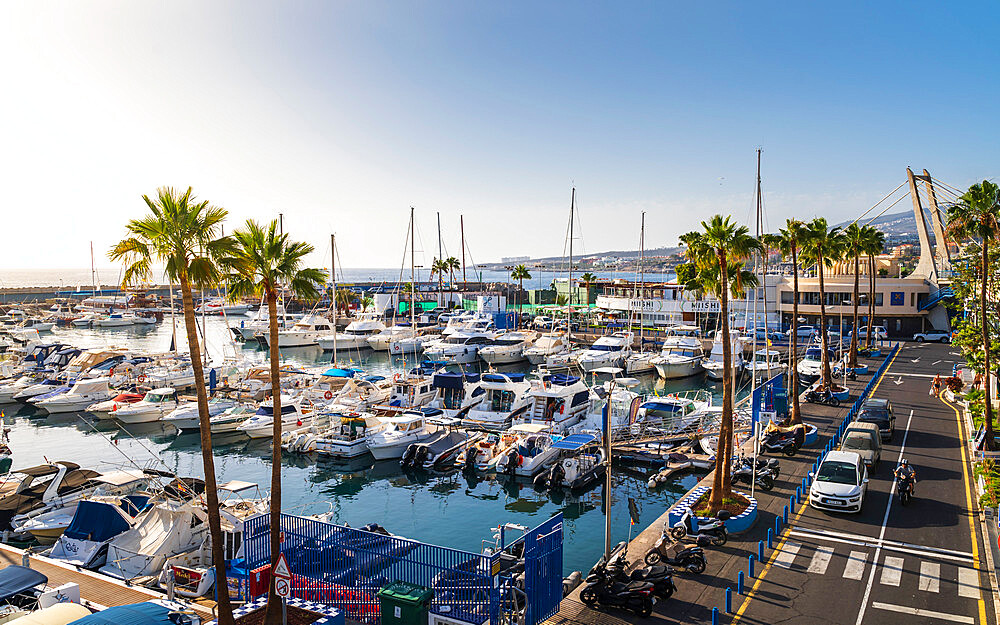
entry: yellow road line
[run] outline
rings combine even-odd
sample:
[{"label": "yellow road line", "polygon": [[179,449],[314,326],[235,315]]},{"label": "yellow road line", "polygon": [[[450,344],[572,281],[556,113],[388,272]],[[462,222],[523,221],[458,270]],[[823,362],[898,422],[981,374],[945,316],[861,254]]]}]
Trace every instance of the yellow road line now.
[{"label": "yellow road line", "polygon": [[[776,556],[781,550],[789,535],[789,530],[798,520],[808,506],[808,492],[805,494],[806,500],[800,505],[799,510],[791,520],[783,529],[782,535],[778,544],[772,551],[767,562],[756,578],[754,583],[748,592],[743,602],[732,618],[731,623],[734,624],[738,622],[748,607],[753,596],[759,587],[770,568]],[[895,360],[901,350],[898,350],[872,389],[871,394],[873,395],[885,377]]]},{"label": "yellow road line", "polygon": [[[978,573],[980,569],[980,564],[978,550],[978,543],[973,518],[974,513],[967,454],[966,449],[966,441],[963,431],[963,425],[960,413],[957,408],[941,395],[939,399],[951,408],[955,414],[958,427],[958,433],[962,459],[963,479],[965,486],[966,499],[969,513],[968,517],[972,548],[974,566]],[[979,623],[986,624],[986,614],[985,603],[980,589],[978,601],[979,615]]]}]

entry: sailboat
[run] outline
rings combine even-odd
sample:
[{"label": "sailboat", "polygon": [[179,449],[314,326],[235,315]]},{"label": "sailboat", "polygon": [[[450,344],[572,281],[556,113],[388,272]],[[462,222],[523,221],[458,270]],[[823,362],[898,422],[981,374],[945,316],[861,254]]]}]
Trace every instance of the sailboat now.
[{"label": "sailboat", "polygon": [[[643,350],[643,338],[644,320],[641,310],[638,314],[639,336],[639,351],[631,353],[625,358],[624,367],[626,374],[648,373],[655,368],[653,360],[657,354]],[[642,301],[638,291],[644,284],[644,236],[645,210],[641,214],[640,241],[640,251],[637,263],[637,271],[638,275],[633,292],[633,300]],[[630,310],[629,317],[630,330],[634,316],[634,311]]]}]

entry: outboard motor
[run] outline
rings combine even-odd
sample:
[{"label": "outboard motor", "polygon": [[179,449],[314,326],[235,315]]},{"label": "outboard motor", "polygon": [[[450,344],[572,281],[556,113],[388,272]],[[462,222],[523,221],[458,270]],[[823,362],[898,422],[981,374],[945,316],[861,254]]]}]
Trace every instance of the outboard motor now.
[{"label": "outboard motor", "polygon": [[419,445],[416,449],[412,459],[412,467],[423,467],[429,455],[429,448],[425,445]]},{"label": "outboard motor", "polygon": [[411,443],[404,452],[401,458],[400,463],[400,467],[407,467],[412,466],[415,454],[417,449],[417,445]]},{"label": "outboard motor", "polygon": [[549,485],[549,472],[545,471],[541,471],[534,479],[533,482],[533,486],[536,491],[543,491],[547,489]]},{"label": "outboard motor", "polygon": [[466,452],[464,467],[465,471],[473,471],[475,468],[478,455],[478,450],[474,447],[470,447]]},{"label": "outboard motor", "polygon": [[561,462],[554,465],[551,470],[549,480],[549,488],[557,488],[563,486],[563,481],[566,475],[565,470]]},{"label": "outboard motor", "polygon": [[507,459],[507,464],[505,468],[505,473],[509,475],[513,475],[518,467],[520,455],[515,449],[508,454]]}]

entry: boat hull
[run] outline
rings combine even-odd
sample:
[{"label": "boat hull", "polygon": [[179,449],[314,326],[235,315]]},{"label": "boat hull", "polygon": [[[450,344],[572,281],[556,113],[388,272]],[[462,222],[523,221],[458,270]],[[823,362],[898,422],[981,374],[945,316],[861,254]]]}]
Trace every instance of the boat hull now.
[{"label": "boat hull", "polygon": [[666,379],[675,379],[693,376],[699,374],[703,369],[700,361],[691,361],[689,362],[656,362],[655,367],[659,376]]}]

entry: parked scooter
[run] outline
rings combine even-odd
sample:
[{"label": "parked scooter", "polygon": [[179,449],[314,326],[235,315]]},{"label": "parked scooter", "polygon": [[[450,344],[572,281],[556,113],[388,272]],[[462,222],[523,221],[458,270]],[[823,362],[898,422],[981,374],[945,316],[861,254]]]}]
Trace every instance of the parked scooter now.
[{"label": "parked scooter", "polygon": [[697,544],[686,542],[676,541],[671,538],[664,526],[661,536],[645,556],[644,561],[649,565],[665,564],[689,573],[696,574],[703,573],[707,565],[706,559],[703,547],[711,543],[711,539],[707,536],[700,537]]},{"label": "parked scooter", "polygon": [[627,551],[627,544],[623,541],[617,545],[613,551],[619,553],[611,560],[610,564],[606,564],[603,556],[590,571],[590,575],[605,572],[610,580],[622,583],[627,583],[639,581],[653,584],[653,593],[656,597],[667,599],[677,590],[672,578],[674,569],[669,566],[653,565],[626,572],[628,566]]},{"label": "parked scooter", "polygon": [[766,464],[754,463],[751,458],[740,457],[734,464],[731,476],[733,484],[742,483],[749,485],[754,481],[764,490],[768,491],[774,488],[776,475],[774,471]]},{"label": "parked scooter", "polygon": [[618,581],[611,577],[604,566],[599,565],[594,568],[592,573],[585,580],[586,586],[581,590],[580,598],[587,606],[593,609],[611,607],[621,608],[630,610],[643,617],[647,617],[651,614],[655,600],[652,583],[637,581],[624,582]]},{"label": "parked scooter", "polygon": [[838,407],[840,404],[840,400],[834,396],[832,392],[828,390],[824,390],[823,392],[818,392],[815,390],[811,390],[806,393],[805,398],[807,402],[823,404],[834,407]]},{"label": "parked scooter", "polygon": [[913,478],[908,476],[896,476],[896,487],[899,494],[900,503],[904,506],[907,505],[912,498],[913,486]]},{"label": "parked scooter", "polygon": [[776,453],[782,453],[787,456],[794,456],[805,440],[805,435],[804,428],[800,427],[796,427],[791,431],[784,432],[780,431],[775,431],[764,435],[761,441],[761,449],[767,452]]},{"label": "parked scooter", "polygon": [[719,546],[724,545],[728,539],[728,534],[724,521],[732,517],[731,513],[726,510],[722,510],[717,513],[716,519],[703,523],[697,521],[691,509],[688,508],[677,523],[670,528],[670,535],[675,539],[680,540],[684,539],[696,540],[703,535],[708,536],[714,545]]}]

